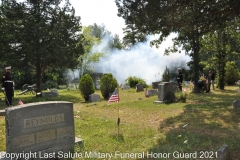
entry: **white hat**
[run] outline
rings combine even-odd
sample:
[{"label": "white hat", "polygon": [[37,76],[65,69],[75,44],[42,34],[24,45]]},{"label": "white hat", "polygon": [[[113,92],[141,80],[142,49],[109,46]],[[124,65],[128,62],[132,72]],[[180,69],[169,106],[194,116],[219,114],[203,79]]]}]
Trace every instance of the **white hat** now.
[{"label": "white hat", "polygon": [[11,68],[11,66],[9,66],[4,68],[7,70],[10,70]]},{"label": "white hat", "polygon": [[179,70],[183,70],[180,68],[176,69]]}]

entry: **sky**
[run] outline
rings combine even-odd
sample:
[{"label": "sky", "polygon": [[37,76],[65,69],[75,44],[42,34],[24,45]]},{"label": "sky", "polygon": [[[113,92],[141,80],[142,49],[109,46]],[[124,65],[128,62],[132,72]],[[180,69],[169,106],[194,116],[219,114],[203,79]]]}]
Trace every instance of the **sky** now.
[{"label": "sky", "polygon": [[[166,41],[165,40],[159,48],[151,47],[150,46],[149,42],[154,39],[154,35],[148,36],[148,41],[143,43],[139,43],[134,47],[130,50],[116,50],[112,51],[108,57],[101,59],[99,63],[92,64],[95,72],[108,73],[112,73],[117,80],[119,84],[123,83],[130,76],[135,76],[143,79],[149,84],[155,81],[159,81],[166,67],[182,67],[182,63],[186,68],[186,63],[191,59],[183,53],[173,53],[168,56],[164,56],[164,49],[173,45],[171,40],[175,35],[171,35]],[[85,26],[91,25],[95,23],[99,25],[105,25],[106,29],[113,34],[111,35],[118,34],[121,39],[124,35],[122,30],[125,26],[124,19],[117,16],[117,7],[114,0],[70,0],[70,2],[75,9],[76,16],[80,16],[82,25]],[[103,42],[100,46],[94,48],[102,48],[96,51],[101,52],[101,49],[104,48],[107,43]]]},{"label": "sky", "polygon": [[99,25],[103,24],[105,25],[107,30],[109,30],[114,36],[114,34],[118,34],[121,38],[123,37],[122,28],[126,27],[125,26],[124,19],[120,17],[117,16],[117,7],[114,0],[70,0],[70,2],[75,9],[75,13],[76,15],[81,17],[81,22],[83,26],[86,26],[91,25],[95,23]]}]

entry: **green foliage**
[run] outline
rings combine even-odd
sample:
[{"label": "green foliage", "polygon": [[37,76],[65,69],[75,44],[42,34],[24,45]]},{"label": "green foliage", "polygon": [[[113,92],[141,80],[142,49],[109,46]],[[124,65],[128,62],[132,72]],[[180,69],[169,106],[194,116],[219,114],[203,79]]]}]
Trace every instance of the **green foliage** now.
[{"label": "green foliage", "polygon": [[165,82],[169,82],[170,80],[170,71],[168,67],[167,69],[167,65],[163,73],[162,77],[162,81]]},{"label": "green foliage", "polygon": [[85,74],[80,80],[79,86],[80,92],[82,96],[85,100],[86,101],[88,101],[89,97],[89,95],[93,94],[95,91],[92,78],[91,77],[89,74]]},{"label": "green foliage", "polygon": [[239,70],[237,68],[236,64],[233,62],[227,62],[226,65],[225,69],[225,73],[226,77],[225,76],[225,81],[228,85],[232,85],[233,84],[238,80],[240,75],[239,74]]},{"label": "green foliage", "polygon": [[184,102],[185,104],[187,97],[187,93],[185,92],[179,92],[181,91],[175,93],[176,101],[179,102]]},{"label": "green foliage", "polygon": [[[9,40],[3,44],[11,44],[11,53],[7,45],[4,49],[4,51],[9,54],[4,54],[7,59],[7,63],[12,65],[14,67],[24,68],[26,66],[35,70],[35,74],[37,91],[41,91],[42,77],[47,70],[58,67],[62,69],[75,67],[77,64],[77,59],[83,52],[83,48],[81,43],[77,44],[78,42],[82,42],[83,36],[79,32],[81,29],[80,17],[76,17],[74,9],[68,1],[58,0],[34,1],[26,1],[20,2],[13,0],[2,1],[3,6],[1,9],[4,19],[7,25],[2,25],[4,33],[12,33],[5,40]],[[62,7],[58,7],[61,2]],[[1,36],[0,40],[0,44],[2,40]],[[2,36],[5,37],[5,34]]]},{"label": "green foliage", "polygon": [[138,78],[135,76],[132,77],[131,75],[130,77],[128,77],[125,81],[126,84],[133,88],[134,86],[135,88],[137,84],[143,84],[145,88],[146,86],[147,88],[147,85],[145,81],[146,80],[144,80],[140,78]]},{"label": "green foliage", "polygon": [[116,88],[118,87],[118,83],[116,79],[115,79],[111,73],[107,73],[109,74],[105,74],[101,77],[100,82],[100,90],[102,94],[102,95],[106,100],[109,96],[109,93],[113,93]]}]

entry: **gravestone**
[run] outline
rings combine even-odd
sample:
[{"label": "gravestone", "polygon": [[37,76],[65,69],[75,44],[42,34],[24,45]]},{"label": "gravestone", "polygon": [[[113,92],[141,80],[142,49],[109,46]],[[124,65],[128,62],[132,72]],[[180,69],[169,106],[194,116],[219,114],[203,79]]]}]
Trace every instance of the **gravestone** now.
[{"label": "gravestone", "polygon": [[161,82],[152,82],[152,88],[154,89],[158,89],[158,84]]},{"label": "gravestone", "polygon": [[42,155],[50,153],[54,153],[56,157],[59,152],[64,153],[69,153],[73,149],[75,142],[74,122],[73,109],[73,103],[69,102],[61,101],[52,101],[46,102],[31,103],[9,108],[6,109],[5,117],[6,121],[6,153],[32,153],[32,158],[37,159],[41,159]]},{"label": "gravestone", "polygon": [[58,90],[51,90],[48,92],[42,92],[42,97],[57,97],[59,95],[57,91]]},{"label": "gravestone", "polygon": [[128,85],[122,85],[121,89],[122,87],[122,90],[126,90],[130,89],[130,86]]},{"label": "gravestone", "polygon": [[89,102],[97,102],[101,101],[100,96],[97,94],[92,94],[90,95],[89,96]]},{"label": "gravestone", "polygon": [[228,158],[228,145],[224,145],[217,151],[218,159],[219,160],[227,160]]},{"label": "gravestone", "polygon": [[151,89],[146,91],[146,96],[148,97],[158,95],[158,90],[154,89]]},{"label": "gravestone", "polygon": [[153,102],[156,103],[162,103],[166,101],[170,102],[174,102],[175,100],[175,93],[177,89],[177,83],[175,82],[163,82],[159,84],[158,87],[158,100]]},{"label": "gravestone", "polygon": [[240,100],[234,100],[232,103],[233,108],[240,108]]},{"label": "gravestone", "polygon": [[54,92],[58,93],[57,89],[50,89],[50,92]]},{"label": "gravestone", "polygon": [[144,91],[144,87],[143,84],[137,84],[136,86],[136,90],[137,92],[142,91]]}]

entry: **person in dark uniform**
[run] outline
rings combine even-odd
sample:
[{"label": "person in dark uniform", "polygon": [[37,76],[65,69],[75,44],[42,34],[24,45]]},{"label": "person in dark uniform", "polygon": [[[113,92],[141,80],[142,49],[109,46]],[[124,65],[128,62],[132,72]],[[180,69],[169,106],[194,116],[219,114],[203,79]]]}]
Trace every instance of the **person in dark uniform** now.
[{"label": "person in dark uniform", "polygon": [[178,69],[177,81],[179,90],[182,91],[182,85],[183,79],[182,70],[183,69],[179,68]]},{"label": "person in dark uniform", "polygon": [[212,70],[211,79],[212,89],[215,90],[214,86],[215,78],[215,72],[216,71]]},{"label": "person in dark uniform", "polygon": [[14,84],[13,79],[11,73],[11,66],[4,68],[6,69],[6,73],[4,74],[3,74],[1,82],[3,93],[5,90],[5,98],[6,104],[7,106],[11,106],[12,104],[12,100],[14,93]]}]

